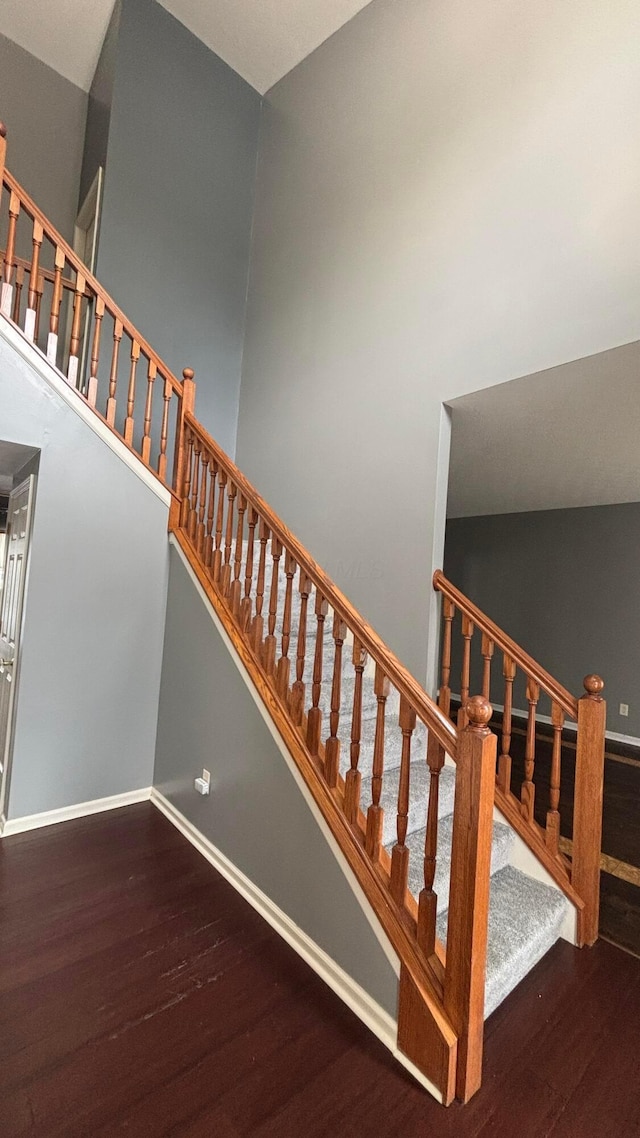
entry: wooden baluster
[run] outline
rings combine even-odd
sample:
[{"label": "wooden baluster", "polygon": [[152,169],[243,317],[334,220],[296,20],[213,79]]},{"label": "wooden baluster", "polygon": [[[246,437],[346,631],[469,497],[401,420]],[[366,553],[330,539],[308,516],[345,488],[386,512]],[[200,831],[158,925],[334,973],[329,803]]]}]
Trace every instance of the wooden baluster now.
[{"label": "wooden baluster", "polygon": [[193,434],[190,428],[185,427],[185,453],[183,466],[184,478],[182,489],[182,493],[180,515],[180,528],[187,530],[188,526],[191,491],[192,458],[194,442]]},{"label": "wooden baluster", "polygon": [[471,642],[474,631],[474,624],[463,612],[462,617],[463,655],[461,672],[460,705],[457,717],[458,728],[463,729],[467,726],[467,718],[466,707],[469,697],[470,673],[470,662]]},{"label": "wooden baluster", "polygon": [[324,625],[328,609],[328,604],[316,586],[315,614],[317,623],[312,686],[312,705],[308,712],[307,727],[307,745],[312,755],[318,755],[321,735],[322,714],[319,705],[321,692],[323,665],[324,631]]},{"label": "wooden baluster", "polygon": [[430,782],[424,852],[424,886],[419,895],[417,937],[420,946],[428,958],[435,952],[437,907],[437,895],[433,889],[437,862],[437,847],[439,804],[439,783],[440,775],[445,759],[445,751],[431,731],[429,731],[427,745],[427,763],[430,774]]},{"label": "wooden baluster", "polygon": [[289,652],[291,633],[291,624],[293,589],[293,581],[297,568],[294,556],[285,550],[285,572],[286,580],[281,647],[281,656],[278,662],[277,671],[277,690],[284,702],[286,698],[290,681],[290,667]]},{"label": "wooden baluster", "polygon": [[305,697],[305,686],[303,678],[306,654],[306,643],[308,602],[312,589],[312,581],[301,567],[300,570],[299,590],[301,597],[301,603],[298,630],[296,661],[296,679],[292,687],[290,705],[290,711],[293,722],[297,726],[301,725],[303,716]]},{"label": "wooden baluster", "polygon": [[250,507],[248,519],[248,527],[249,531],[245,572],[244,594],[240,608],[240,624],[243,631],[247,631],[250,626],[252,606],[251,595],[252,587],[255,538],[255,530],[259,516],[257,511],[254,507]]},{"label": "wooden baluster", "polygon": [[565,718],[563,710],[554,700],[552,706],[553,745],[550,779],[550,809],[547,813],[545,838],[547,846],[554,855],[558,854],[559,846],[560,824],[559,804],[560,794],[562,732]]},{"label": "wooden baluster", "polygon": [[15,191],[11,191],[9,205],[9,220],[3,268],[3,279],[0,289],[0,311],[10,318],[12,311],[13,287],[13,276],[16,265],[15,256],[15,248],[16,228],[20,210],[20,201]]},{"label": "wooden baluster", "polygon": [[36,339],[36,320],[38,308],[37,298],[40,253],[44,235],[42,224],[35,219],[33,223],[32,242],[33,247],[29,279],[28,306],[25,314],[24,333],[32,341]]},{"label": "wooden baluster", "polygon": [[488,928],[489,891],[495,779],[496,737],[488,727],[492,712],[490,703],[479,695],[467,703],[468,727],[459,735],[452,839],[446,963],[444,985],[444,1006],[458,1038],[456,1094],[465,1103],[480,1086],[484,1029],[484,1005]]},{"label": "wooden baluster", "polygon": [[367,652],[354,635],[352,658],[355,670],[355,679],[351,728],[350,757],[350,768],[346,774],[345,785],[344,814],[352,825],[357,822],[360,803],[361,785],[361,774],[358,768],[361,746],[362,720],[362,695],[363,675],[367,660]]},{"label": "wooden baluster", "polygon": [[512,722],[512,705],[513,687],[516,671],[516,665],[512,658],[504,653],[503,658],[503,675],[505,682],[504,707],[502,719],[501,744],[501,751],[498,763],[498,784],[505,793],[509,793],[511,785],[511,773],[512,761],[510,753]]},{"label": "wooden baluster", "polygon": [[606,715],[606,703],[601,695],[604,685],[603,681],[598,675],[587,675],[584,680],[585,695],[578,700],[578,727],[576,750],[571,881],[573,886],[584,902],[584,908],[578,919],[578,940],[580,944],[593,944],[598,935],[601,843]]},{"label": "wooden baluster", "polygon": [[57,358],[59,319],[63,291],[62,280],[65,264],[65,253],[60,247],[56,245],[54,268],[54,282],[50,314],[49,334],[47,344],[47,358],[55,367]]},{"label": "wooden baluster", "polygon": [[186,414],[194,414],[196,386],[194,379],[194,371],[190,368],[184,368],[181,389],[178,393],[178,404],[176,418],[174,452],[173,477],[172,485],[175,490],[182,485],[184,481],[185,437]]},{"label": "wooden baluster", "polygon": [[187,531],[190,539],[195,544],[197,521],[197,509],[199,489],[200,467],[201,443],[199,436],[194,434],[193,451],[193,467],[190,488],[190,499],[188,511],[188,516]]},{"label": "wooden baluster", "polygon": [[151,442],[152,410],[152,405],[154,385],[157,374],[157,366],[153,360],[149,359],[147,370],[147,388],[144,413],[143,426],[143,433],[141,449],[141,458],[148,466],[150,462]]},{"label": "wooden baluster", "polygon": [[126,444],[132,447],[133,442],[134,420],[135,395],[136,373],[137,366],[140,355],[140,346],[134,338],[131,347],[131,353],[130,357],[131,361],[127,399],[127,414],[124,427],[124,439]]},{"label": "wooden baluster", "polygon": [[385,727],[386,704],[390,691],[390,683],[380,665],[376,664],[374,687],[377,703],[371,790],[372,788],[372,801],[367,813],[365,848],[367,853],[372,860],[377,861],[380,853],[383,833],[384,811],[380,804],[384,766]]},{"label": "wooden baluster", "polygon": [[35,310],[36,312],[34,334],[34,340],[37,344],[39,338],[40,328],[40,318],[42,306],[42,296],[43,298],[45,284],[44,275],[41,270],[38,274],[36,290],[36,295]]},{"label": "wooden baluster", "polygon": [[347,632],[347,626],[340,618],[338,614],[334,612],[333,627],[332,631],[334,642],[334,656],[331,698],[330,723],[330,735],[325,744],[325,777],[327,784],[332,788],[336,788],[338,781],[341,745],[338,734],[341,700],[342,651]]},{"label": "wooden baluster", "polygon": [[15,285],[13,302],[12,319],[15,324],[20,325],[20,317],[21,297],[24,281],[24,268],[20,263],[16,269]]},{"label": "wooden baluster", "polygon": [[266,547],[270,534],[267,524],[261,518],[259,532],[260,548],[258,572],[256,589],[255,614],[251,626],[251,641],[255,654],[260,658],[261,654],[264,626],[262,614],[265,581]]},{"label": "wooden baluster", "polygon": [[216,517],[215,540],[215,549],[213,553],[212,566],[212,574],[214,582],[219,582],[221,576],[223,552],[222,551],[222,544],[224,517],[225,501],[225,494],[227,482],[227,477],[226,473],[223,469],[219,469],[218,486],[218,499]]},{"label": "wooden baluster", "polygon": [[215,459],[211,458],[209,491],[206,530],[204,560],[207,568],[211,568],[213,556],[214,526],[215,506],[215,499],[218,469],[218,465]]},{"label": "wooden baluster", "polygon": [[90,405],[95,407],[97,399],[99,355],[102,321],[104,316],[105,308],[104,300],[100,296],[96,296],[94,310],[94,327],[90,363],[90,375],[87,392],[87,398]]},{"label": "wooden baluster", "polygon": [[205,526],[205,516],[207,497],[207,484],[209,460],[209,455],[206,450],[202,452],[201,465],[201,470],[200,487],[198,499],[198,522],[196,532],[196,548],[201,559],[203,560],[205,535],[206,531]]},{"label": "wooden baluster", "polygon": [[123,334],[123,325],[121,320],[114,318],[113,345],[109,381],[109,390],[106,408],[106,416],[107,422],[112,428],[115,424],[116,406],[116,393],[118,369],[118,360],[120,345]]},{"label": "wooden baluster", "polygon": [[240,577],[242,565],[244,530],[244,517],[247,507],[247,498],[241,494],[238,499],[237,518],[237,525],[234,555],[234,577],[230,591],[230,605],[233,616],[238,620],[240,612],[241,592],[241,584]]},{"label": "wooden baluster", "polygon": [[234,510],[237,493],[237,487],[229,480],[228,487],[228,493],[226,523],[225,546],[224,564],[221,573],[221,585],[224,597],[229,597],[231,584],[231,562],[233,535],[234,517]]},{"label": "wooden baluster", "polygon": [[482,693],[485,699],[490,699],[491,676],[491,664],[495,646],[493,641],[483,632],[482,639],[481,653],[483,658],[483,668]]},{"label": "wooden baluster", "polygon": [[450,718],[451,690],[450,686],[452,635],[452,624],[455,613],[455,606],[449,598],[443,597],[442,607],[443,623],[443,634],[441,668],[441,683],[438,695],[438,704],[443,713]]},{"label": "wooden baluster", "polygon": [[405,844],[408,827],[410,781],[411,742],[416,723],[416,713],[406,698],[401,695],[400,704],[399,723],[402,733],[402,750],[397,815],[397,841],[392,852],[391,879],[391,894],[398,905],[403,905],[408,882],[409,851]]},{"label": "wooden baluster", "polygon": [[70,385],[76,387],[78,383],[79,354],[82,322],[82,303],[85,295],[86,281],[82,273],[78,272],[76,276],[76,281],[74,291],[72,324],[70,342],[70,351],[67,372],[67,378]]},{"label": "wooden baluster", "polygon": [[527,698],[529,706],[525,755],[525,777],[521,789],[521,811],[524,817],[531,823],[534,819],[535,787],[533,782],[535,758],[536,708],[539,697],[539,684],[532,679],[528,679],[527,686]]},{"label": "wooden baluster", "polygon": [[163,405],[160,436],[160,444],[157,467],[158,475],[166,485],[167,483],[167,453],[169,422],[169,409],[171,400],[173,393],[173,387],[169,378],[165,376],[163,392]]},{"label": "wooden baluster", "polygon": [[268,616],[268,634],[264,641],[263,658],[265,670],[269,676],[273,676],[275,672],[275,666],[277,643],[275,631],[277,612],[279,577],[279,564],[283,548],[281,542],[274,536],[272,540],[272,569]]}]

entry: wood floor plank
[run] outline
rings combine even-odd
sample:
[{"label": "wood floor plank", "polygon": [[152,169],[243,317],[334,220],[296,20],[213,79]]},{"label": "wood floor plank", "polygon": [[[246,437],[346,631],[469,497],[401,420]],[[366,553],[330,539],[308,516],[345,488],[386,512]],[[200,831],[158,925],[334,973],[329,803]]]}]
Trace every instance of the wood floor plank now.
[{"label": "wood floor plank", "polygon": [[640,1020],[640,961],[603,942],[582,953],[560,942],[487,1021],[484,1086],[467,1107],[440,1108],[304,963],[150,804],[143,804],[3,840],[0,852],[0,1131],[2,1138],[110,1138],[128,1133],[136,1138],[398,1138],[487,1138],[500,1134],[537,1138],[640,1138],[637,1025]]}]

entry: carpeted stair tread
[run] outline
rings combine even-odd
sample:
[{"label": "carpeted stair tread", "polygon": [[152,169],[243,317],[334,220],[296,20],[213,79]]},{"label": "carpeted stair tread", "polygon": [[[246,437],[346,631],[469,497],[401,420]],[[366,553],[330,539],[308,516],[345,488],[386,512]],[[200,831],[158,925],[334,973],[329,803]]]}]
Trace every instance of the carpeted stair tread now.
[{"label": "carpeted stair tread", "polygon": [[[402,734],[396,722],[385,721],[384,775],[383,784],[392,775],[397,778],[395,773],[400,765],[402,752]],[[361,746],[358,768],[364,780],[370,780],[372,772],[376,724],[375,714],[362,721],[361,730]],[[426,769],[426,748],[427,730],[420,722],[413,733],[411,753],[412,761],[412,769],[419,764]],[[338,735],[342,742],[340,768],[343,776],[350,767],[350,719],[346,718],[341,719]],[[328,717],[326,717],[327,730],[328,735]]]},{"label": "carpeted stair tread", "polygon": [[[408,827],[409,835],[419,829],[424,834],[428,806],[430,779],[428,767],[423,754],[419,760],[412,762],[410,770],[410,797]],[[385,772],[380,803],[385,812],[384,817],[383,842],[385,846],[394,843],[396,838],[396,820],[400,772],[399,767]],[[438,808],[439,817],[442,818],[451,813],[453,809],[455,786],[455,771],[454,767],[444,766],[441,772],[439,781]],[[370,794],[366,795],[366,803],[370,802]],[[361,798],[365,799],[364,792]]]},{"label": "carpeted stair tread", "polygon": [[[437,907],[438,913],[447,909],[450,877],[453,818],[452,813],[440,819],[438,827],[438,844],[434,888],[438,898]],[[410,851],[409,874],[409,890],[416,898],[424,885],[424,848],[426,828],[424,827],[407,836],[406,845]],[[492,842],[491,873],[496,874],[508,864],[514,833],[508,825],[494,821]],[[391,852],[394,842],[387,843],[387,849]]]},{"label": "carpeted stair tread", "polygon": [[[511,866],[506,866],[492,876],[490,890],[485,1018],[489,1016],[553,945],[557,941],[569,902],[561,892],[528,876]],[[438,915],[437,932],[439,938],[446,944],[447,912]]]}]

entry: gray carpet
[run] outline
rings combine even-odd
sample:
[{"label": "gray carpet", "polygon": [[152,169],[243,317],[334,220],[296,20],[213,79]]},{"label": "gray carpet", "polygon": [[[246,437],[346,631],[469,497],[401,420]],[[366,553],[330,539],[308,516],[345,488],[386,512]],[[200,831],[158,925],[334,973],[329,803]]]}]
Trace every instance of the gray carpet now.
[{"label": "gray carpet", "polygon": [[[493,833],[485,1017],[495,1009],[558,939],[568,903],[562,893],[529,877],[509,864],[514,835],[508,824],[494,823]],[[409,887],[416,898],[423,886],[424,843],[430,780],[426,759],[427,730],[419,721],[412,737],[407,848],[410,852]],[[438,937],[446,944],[448,897],[456,768],[446,765],[440,775],[438,807],[439,825],[436,875],[434,885],[438,900]],[[403,738],[398,724],[399,696],[393,690],[385,707],[385,765],[380,804],[384,807],[383,843],[390,853],[396,840],[396,811]],[[363,678],[363,707],[358,768],[362,775],[361,805],[365,813],[371,801],[371,779],[377,708],[372,669],[368,668]],[[338,735],[341,741],[340,771],[344,776],[350,764],[351,716],[355,680],[351,644],[344,643],[341,679],[341,702]],[[322,740],[330,734],[329,717],[334,660],[333,614],[330,609],[324,624],[322,688],[319,703],[322,713]],[[311,705],[311,688],[317,624],[311,597],[308,605],[307,646],[303,677],[306,686],[305,710]],[[300,608],[300,597],[294,581],[290,646],[291,676],[294,680]],[[279,590],[276,629],[279,656],[286,583],[283,558],[280,563]],[[270,563],[268,559],[263,610],[266,630],[271,582]],[[253,582],[255,595],[259,550],[255,545]]]}]

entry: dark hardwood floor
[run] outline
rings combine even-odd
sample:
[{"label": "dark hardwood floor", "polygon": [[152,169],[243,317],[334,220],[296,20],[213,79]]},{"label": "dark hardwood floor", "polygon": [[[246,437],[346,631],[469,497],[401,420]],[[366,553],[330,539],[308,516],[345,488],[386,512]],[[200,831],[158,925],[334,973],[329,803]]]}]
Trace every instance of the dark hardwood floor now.
[{"label": "dark hardwood floor", "polygon": [[489,1138],[638,1138],[640,1134],[640,961],[604,942],[582,952],[560,942],[488,1021],[483,1089],[467,1107],[442,1108],[423,1092],[322,982],[151,805],[145,804],[2,840],[0,846],[0,1135],[4,1138],[105,1138],[110,1135],[257,1138]]}]

